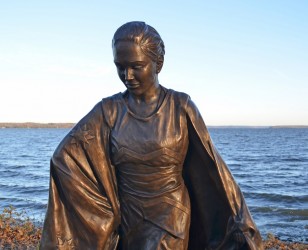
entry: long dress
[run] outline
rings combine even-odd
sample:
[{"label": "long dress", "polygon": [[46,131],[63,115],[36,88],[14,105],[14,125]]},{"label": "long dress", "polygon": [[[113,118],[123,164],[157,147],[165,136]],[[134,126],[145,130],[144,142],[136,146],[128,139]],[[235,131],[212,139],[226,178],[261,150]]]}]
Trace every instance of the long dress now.
[{"label": "long dress", "polygon": [[122,92],[104,99],[70,131],[57,148],[51,160],[51,174],[48,209],[46,215],[40,248],[46,249],[239,249],[239,244],[234,238],[234,233],[241,232],[246,241],[240,249],[262,249],[262,239],[245,203],[244,197],[226,165],[214,147],[198,109],[186,94],[168,90],[163,103],[154,114],[146,118],[139,117],[130,111],[125,103]]},{"label": "long dress", "polygon": [[133,113],[126,104],[121,95],[114,127],[111,133],[111,142],[112,162],[116,169],[121,209],[122,249],[187,249],[190,220],[190,199],[182,175],[183,166],[189,143],[187,125],[185,114],[181,111],[182,107],[169,100],[175,93],[169,90],[158,109],[151,115],[145,118]]}]

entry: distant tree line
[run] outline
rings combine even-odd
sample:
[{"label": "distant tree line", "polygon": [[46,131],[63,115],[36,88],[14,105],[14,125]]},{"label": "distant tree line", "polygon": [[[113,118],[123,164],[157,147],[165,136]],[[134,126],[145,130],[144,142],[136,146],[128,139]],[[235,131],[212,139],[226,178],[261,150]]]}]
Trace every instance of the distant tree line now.
[{"label": "distant tree line", "polygon": [[0,128],[71,128],[76,124],[72,123],[35,123],[31,122],[19,123],[12,123],[6,122],[8,123],[0,123]]}]

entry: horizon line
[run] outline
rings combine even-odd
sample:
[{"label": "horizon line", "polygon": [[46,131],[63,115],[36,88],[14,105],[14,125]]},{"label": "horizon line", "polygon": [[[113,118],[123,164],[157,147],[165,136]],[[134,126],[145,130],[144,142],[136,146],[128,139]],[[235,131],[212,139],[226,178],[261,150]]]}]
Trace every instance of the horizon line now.
[{"label": "horizon line", "polygon": [[[71,122],[0,122],[0,128],[71,128],[78,123]],[[206,125],[207,127],[212,128],[308,128],[308,125],[298,125],[294,124],[296,125]]]}]

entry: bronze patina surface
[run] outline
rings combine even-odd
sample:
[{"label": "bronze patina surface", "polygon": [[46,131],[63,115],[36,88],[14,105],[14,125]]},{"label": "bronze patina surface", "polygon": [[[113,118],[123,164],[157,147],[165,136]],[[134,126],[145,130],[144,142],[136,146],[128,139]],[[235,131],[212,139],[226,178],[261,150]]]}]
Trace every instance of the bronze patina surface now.
[{"label": "bronze patina surface", "polygon": [[116,32],[112,41],[114,60],[119,77],[126,87],[126,91],[103,99],[70,131],[57,148],[51,160],[49,201],[40,248],[47,249],[263,249],[260,233],[252,219],[240,189],[214,146],[198,109],[187,94],[163,87],[158,80],[158,75],[163,66],[165,50],[163,41],[155,29],[142,22],[130,22],[120,27]]}]

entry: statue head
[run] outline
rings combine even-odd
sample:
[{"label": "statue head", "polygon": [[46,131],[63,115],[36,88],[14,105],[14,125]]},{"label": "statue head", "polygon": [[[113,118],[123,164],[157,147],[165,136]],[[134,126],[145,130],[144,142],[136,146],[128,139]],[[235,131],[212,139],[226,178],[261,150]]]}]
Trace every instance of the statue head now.
[{"label": "statue head", "polygon": [[132,41],[139,45],[143,53],[152,59],[157,65],[157,74],[161,71],[163,65],[164,59],[165,50],[164,43],[159,34],[154,28],[144,22],[136,21],[132,21],[134,22],[129,22],[123,25],[117,29],[112,40],[112,48],[114,49],[115,45],[120,41]]}]

